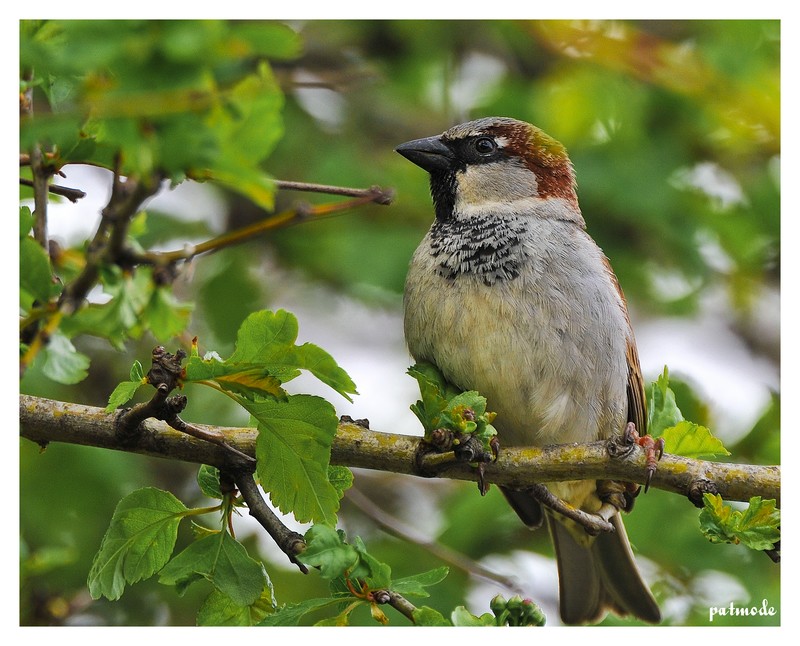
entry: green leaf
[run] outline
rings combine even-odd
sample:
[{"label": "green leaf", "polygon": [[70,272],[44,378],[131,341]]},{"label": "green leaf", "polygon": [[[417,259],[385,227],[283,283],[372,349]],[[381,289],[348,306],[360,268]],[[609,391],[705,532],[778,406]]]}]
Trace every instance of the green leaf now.
[{"label": "green leaf", "polygon": [[46,359],[43,369],[44,374],[55,381],[65,384],[77,384],[88,376],[88,369],[90,362],[89,357],[77,351],[68,338],[58,332],[51,336],[48,344],[44,352]]},{"label": "green leaf", "polygon": [[199,469],[197,476],[197,481],[200,488],[203,493],[210,498],[221,499],[224,497],[220,489],[219,472],[218,468],[203,464]]},{"label": "green leaf", "polygon": [[197,613],[196,622],[198,626],[254,626],[276,610],[271,584],[264,587],[260,596],[254,603],[248,606],[237,605],[226,595],[215,588],[205,600]]},{"label": "green leaf", "polygon": [[453,441],[459,442],[458,434],[468,434],[480,439],[487,454],[493,452],[490,441],[498,433],[491,423],[496,417],[495,413],[487,411],[487,400],[476,391],[460,392],[447,382],[435,366],[424,362],[410,367],[407,373],[417,380],[422,398],[410,407],[424,427],[426,440],[432,431],[441,428],[447,429],[457,434]]},{"label": "green leaf", "polygon": [[258,55],[276,59],[287,59],[294,58],[300,55],[302,48],[302,41],[299,35],[286,25],[275,22],[249,21],[241,21],[233,25],[234,32],[237,37],[245,39]]},{"label": "green leaf", "polygon": [[188,323],[193,308],[192,304],[180,303],[174,298],[170,288],[158,286],[153,291],[150,299],[142,312],[141,319],[143,327],[151,331],[156,339],[161,342],[165,342],[183,333]]},{"label": "green leaf", "polygon": [[315,567],[319,567],[321,576],[327,579],[334,579],[343,576],[359,562],[359,554],[355,547],[345,542],[339,532],[327,525],[321,524],[315,524],[305,534],[306,548],[298,557],[301,562]]},{"label": "green leaf", "polygon": [[29,237],[34,223],[34,218],[31,209],[26,206],[21,206],[19,210],[20,218],[20,224],[19,235],[20,241]]},{"label": "green leaf", "polygon": [[681,421],[675,426],[663,430],[661,436],[665,441],[664,452],[671,454],[693,458],[725,456],[730,454],[719,439],[713,436],[708,428],[686,421]]},{"label": "green leaf", "polygon": [[237,336],[236,350],[226,362],[264,365],[284,383],[299,374],[298,370],[307,370],[320,380],[350,401],[349,394],[357,394],[355,385],[345,371],[341,369],[332,357],[318,346],[308,343],[299,346],[295,345],[298,333],[298,322],[294,315],[284,310],[274,312],[263,310],[252,314],[242,323]]},{"label": "green leaf", "polygon": [[142,365],[137,359],[132,365],[129,374],[130,380],[119,383],[109,397],[108,403],[105,409],[106,413],[111,413],[117,408],[128,402],[134,395],[138,388],[146,383]]},{"label": "green leaf", "polygon": [[412,616],[415,625],[420,626],[452,626],[452,623],[445,618],[441,613],[427,606],[422,606],[415,609]]},{"label": "green leaf", "polygon": [[664,430],[674,426],[684,419],[677,405],[673,391],[669,387],[669,376],[667,367],[665,366],[663,373],[651,386],[650,397],[648,403],[648,433],[655,437],[659,437]]},{"label": "green leaf", "polygon": [[133,275],[122,274],[118,267],[105,267],[101,275],[106,292],[113,297],[109,302],[102,304],[92,304],[79,310],[76,314],[62,321],[62,330],[69,336],[73,337],[83,333],[106,338],[118,349],[123,349],[125,340],[129,338],[138,338],[145,329],[140,318],[152,295],[154,288],[152,280],[152,270],[148,267],[139,267]]},{"label": "green leaf", "polygon": [[145,376],[142,364],[137,360],[135,360],[132,365],[130,370],[129,377],[130,381],[135,382],[141,382]]},{"label": "green leaf", "polygon": [[299,522],[325,522],[335,525],[339,502],[338,490],[327,480],[331,446],[338,424],[338,420],[332,405],[320,397],[306,395],[293,395],[285,401],[264,400],[256,402],[240,400],[241,405],[257,419],[259,432],[256,443],[257,471],[262,487],[269,492],[272,502],[285,513],[292,512]]},{"label": "green leaf", "polygon": [[398,579],[392,582],[391,586],[392,590],[405,596],[418,596],[425,597],[430,596],[425,588],[437,584],[446,578],[449,572],[449,568],[444,566],[426,572]]},{"label": "green leaf", "polygon": [[340,500],[344,496],[345,492],[353,485],[354,479],[353,473],[349,468],[341,466],[328,466],[328,479],[330,483],[335,489]]},{"label": "green leaf", "polygon": [[261,564],[249,557],[245,548],[224,530],[196,541],[171,560],[159,573],[159,582],[166,585],[175,585],[181,594],[192,583],[202,577],[208,580],[221,592],[230,598],[233,603],[242,606],[250,606],[259,598],[265,585],[265,574]]},{"label": "green leaf", "polygon": [[258,364],[227,361],[222,361],[214,357],[202,359],[196,356],[191,356],[186,364],[185,381],[214,381],[223,389],[253,400],[256,396],[282,398],[286,397],[285,391],[281,388],[279,379],[272,375],[268,369]]},{"label": "green leaf", "polygon": [[20,240],[20,261],[19,270],[20,288],[41,303],[47,303],[54,294],[58,292],[59,287],[54,282],[49,256],[43,247],[32,238],[27,236]]},{"label": "green leaf", "polygon": [[365,545],[360,537],[355,537],[353,543],[359,555],[359,564],[351,570],[350,574],[351,578],[365,579],[370,588],[375,589],[388,588],[392,586],[391,575],[391,569],[389,565],[380,561],[368,553]]},{"label": "green leaf", "polygon": [[720,495],[704,494],[704,506],[699,515],[701,530],[711,543],[725,543],[742,544],[752,549],[759,550],[773,549],[775,544],[780,540],[780,512],[776,507],[775,499],[764,500],[760,497],[751,498],[747,509],[742,512],[724,504]]},{"label": "green leaf", "polygon": [[446,387],[444,378],[432,364],[426,363],[418,363],[408,369],[407,373],[417,380],[422,399],[410,407],[420,421],[427,435],[438,427],[439,417],[447,406]]},{"label": "green leaf", "polygon": [[112,600],[120,598],[126,583],[133,583],[151,576],[168,561],[176,542],[178,526],[188,508],[168,492],[153,488],[144,488],[133,492],[121,500],[114,512],[110,525],[103,538],[100,549],[94,559],[88,578],[89,591],[94,600],[104,596]]},{"label": "green leaf", "polygon": [[143,381],[124,381],[117,385],[109,397],[108,403],[105,410],[109,414],[132,399],[139,387],[143,385]]},{"label": "green leaf", "polygon": [[283,93],[267,62],[262,62],[254,74],[249,75],[239,82],[226,96],[226,103],[213,113],[210,119],[221,146],[221,159],[245,168],[252,168],[268,157],[283,134],[283,125],[281,113],[283,106]]},{"label": "green leaf", "polygon": [[262,626],[296,626],[305,614],[327,607],[341,604],[341,599],[333,598],[322,598],[308,599],[301,602],[284,606],[272,614],[267,616],[257,625]]},{"label": "green leaf", "polygon": [[453,626],[483,627],[486,626],[497,626],[496,621],[494,616],[490,613],[485,613],[480,616],[473,615],[463,606],[457,606],[451,614],[451,619]]}]

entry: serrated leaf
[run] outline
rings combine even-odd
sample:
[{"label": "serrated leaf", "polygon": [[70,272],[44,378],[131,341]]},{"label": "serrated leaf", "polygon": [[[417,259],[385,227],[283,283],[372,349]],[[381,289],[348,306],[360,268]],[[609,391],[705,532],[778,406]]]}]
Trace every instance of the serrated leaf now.
[{"label": "serrated leaf", "polygon": [[249,315],[242,324],[237,335],[236,350],[226,363],[243,363],[263,365],[273,374],[279,377],[284,383],[298,374],[298,370],[307,370],[320,380],[350,401],[349,394],[357,394],[355,385],[347,374],[329,354],[314,344],[295,345],[299,329],[296,317],[283,309],[274,312],[263,310]]},{"label": "serrated leaf", "polygon": [[242,606],[248,606],[254,603],[260,596],[265,584],[264,574],[261,564],[252,559],[241,544],[224,531],[208,536],[194,542],[169,562],[159,573],[159,582],[166,585],[175,585],[181,593],[192,583],[201,577],[207,579],[221,592],[230,598],[233,603]]},{"label": "serrated leaf", "polygon": [[741,542],[752,549],[761,550],[772,549],[780,539],[780,512],[776,507],[776,501],[772,499],[764,500],[760,497],[752,497],[749,502],[748,508],[743,512],[738,525],[738,534]]},{"label": "serrated leaf", "polygon": [[352,568],[356,565],[359,559],[359,554],[355,547],[345,542],[337,531],[328,525],[319,524],[312,526],[305,534],[306,548],[298,557],[301,562],[315,567],[319,567],[321,576],[328,579],[333,579],[344,576]]},{"label": "serrated leaf", "polygon": [[308,395],[294,395],[283,401],[265,400],[254,402],[242,400],[241,404],[257,419],[259,432],[256,443],[257,471],[262,487],[269,492],[272,502],[285,513],[292,512],[299,522],[324,522],[335,525],[339,502],[338,492],[328,479],[331,444],[339,423],[333,406],[322,398]]},{"label": "serrated leaf", "polygon": [[260,596],[254,603],[248,606],[241,606],[236,604],[226,595],[215,588],[205,600],[197,613],[196,622],[198,626],[254,626],[276,610],[271,584],[264,587]]},{"label": "serrated leaf", "polygon": [[97,599],[104,596],[112,600],[120,598],[126,583],[133,583],[151,576],[168,561],[176,542],[178,526],[187,509],[178,499],[168,492],[152,488],[145,488],[133,492],[121,500],[115,510],[110,525],[103,538],[100,549],[94,559],[88,578],[88,586],[92,598]]},{"label": "serrated leaf", "polygon": [[328,466],[328,480],[335,489],[340,500],[344,495],[346,491],[352,487],[354,481],[354,477],[352,472],[349,468],[341,466]]},{"label": "serrated leaf", "polygon": [[402,578],[393,581],[391,587],[396,592],[403,595],[419,596],[424,597],[431,596],[424,588],[439,584],[449,573],[449,568],[443,566],[426,572]]},{"label": "serrated leaf", "polygon": [[105,411],[109,414],[132,399],[139,387],[144,383],[140,380],[138,381],[125,381],[118,384],[110,395]]},{"label": "serrated leaf", "polygon": [[223,495],[220,488],[219,473],[219,469],[215,467],[203,464],[198,470],[197,479],[198,484],[202,492],[208,497],[218,499],[222,499]]},{"label": "serrated leaf", "polygon": [[672,427],[663,430],[661,436],[665,441],[664,453],[693,458],[721,456],[731,455],[719,439],[713,436],[707,428],[684,420]]},{"label": "serrated leaf", "polygon": [[268,397],[285,398],[287,393],[282,389],[280,380],[270,373],[268,369],[261,365],[250,363],[223,361],[213,358],[202,359],[196,356],[191,356],[186,364],[185,381],[214,381],[223,389],[243,396],[249,399],[253,399],[257,396]]},{"label": "serrated leaf", "polygon": [[711,543],[741,543],[752,549],[759,550],[773,549],[774,545],[780,540],[780,512],[776,508],[776,500],[762,500],[760,496],[751,498],[747,509],[743,512],[724,504],[720,495],[704,494],[704,506],[699,515],[701,530]]},{"label": "serrated leaf", "polygon": [[43,369],[44,374],[52,380],[65,384],[77,384],[88,376],[88,369],[90,362],[89,357],[77,351],[68,338],[58,332],[51,336],[44,353],[46,359]]}]

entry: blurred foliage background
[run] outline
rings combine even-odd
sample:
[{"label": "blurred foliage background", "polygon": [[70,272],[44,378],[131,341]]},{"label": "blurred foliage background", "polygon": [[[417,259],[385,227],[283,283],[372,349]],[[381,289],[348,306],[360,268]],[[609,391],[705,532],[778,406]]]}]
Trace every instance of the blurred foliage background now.
[{"label": "blurred foliage background", "polygon": [[[140,244],[172,249],[263,217],[300,199],[297,193],[273,192],[268,177],[355,187],[393,187],[398,195],[392,207],[372,205],[342,216],[295,226],[193,261],[173,285],[179,301],[195,303],[186,330],[225,357],[244,316],[255,309],[287,307],[300,318],[301,335],[327,349],[354,378],[362,393],[351,409],[334,400],[339,412],[368,417],[379,431],[419,432],[406,408],[415,398],[402,343],[401,294],[408,260],[432,219],[425,174],[392,152],[395,145],[479,116],[507,115],[534,123],[565,144],[577,171],[580,203],[591,233],[612,261],[630,304],[648,380],[668,363],[685,417],[710,426],[726,443],[735,462],[779,463],[780,21],[306,21],[283,23],[202,21],[22,23],[21,79],[31,70],[73,83],[44,83],[32,89],[34,118],[23,127],[21,151],[45,135],[75,140],[61,149],[64,162],[90,159],[94,167],[65,166],[63,184],[87,191],[85,201],[52,205],[51,228],[62,249],[82,248],[108,195],[113,150],[126,149],[126,173],[161,168],[178,186],[151,201]],[[190,625],[207,590],[196,584],[183,597],[152,580],[130,587],[120,602],[90,601],[84,581],[117,500],[134,488],[153,485],[171,490],[187,504],[201,504],[193,467],[81,447],[54,445],[43,451],[23,439],[20,446],[21,624]],[[716,618],[713,625],[780,622],[779,567],[742,547],[709,545],[698,531],[697,511],[676,496],[654,490],[641,500],[625,522],[669,624],[708,625],[709,605],[759,605],[763,598],[778,609],[777,617]],[[482,500],[472,486],[358,472],[356,489],[418,533],[516,579],[521,591],[543,605],[556,624],[554,564],[527,553],[552,554],[546,532],[532,534],[522,527],[494,489]],[[147,360],[155,339],[144,329],[123,345],[77,334],[72,342],[92,360],[88,378],[76,385],[56,384],[37,361],[22,378],[21,392],[103,406],[113,385],[126,378],[132,359]],[[391,535],[346,497],[340,518],[348,533],[362,535],[374,556],[391,563],[397,576],[438,566],[442,562],[419,544]],[[501,587],[454,567],[426,603],[445,612],[462,602],[479,615]],[[253,530],[247,548],[264,555],[280,603],[326,594],[321,578],[296,574]],[[230,87],[254,113],[242,132],[226,132],[215,141],[201,124],[218,107],[197,103],[197,90]],[[193,399],[189,391],[189,419],[229,425],[247,422],[220,398]],[[688,355],[675,371],[675,339],[689,340]],[[745,397],[717,375],[742,376]],[[156,121],[153,132],[130,126],[132,118]],[[699,369],[712,352],[717,372]],[[302,195],[309,202],[335,201],[330,196]],[[205,168],[219,181],[201,183]],[[97,145],[86,150],[87,127]],[[247,73],[253,86],[234,85]]]}]

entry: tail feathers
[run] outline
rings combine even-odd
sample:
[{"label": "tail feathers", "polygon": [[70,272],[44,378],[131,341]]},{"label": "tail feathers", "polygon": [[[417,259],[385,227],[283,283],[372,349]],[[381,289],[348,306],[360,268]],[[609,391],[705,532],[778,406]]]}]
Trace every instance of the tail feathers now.
[{"label": "tail feathers", "polygon": [[567,624],[582,624],[599,622],[609,610],[621,616],[630,615],[650,623],[659,623],[661,618],[659,609],[648,587],[643,581],[636,565],[621,518],[616,514],[612,519],[616,532],[598,535],[590,547],[584,547],[577,542],[563,524],[547,513],[548,524],[555,548],[559,573],[560,611],[562,621]]},{"label": "tail feathers", "polygon": [[543,523],[543,511],[539,502],[531,495],[523,490],[517,490],[501,487],[500,488],[502,492],[511,506],[523,522],[531,529],[539,528]]}]

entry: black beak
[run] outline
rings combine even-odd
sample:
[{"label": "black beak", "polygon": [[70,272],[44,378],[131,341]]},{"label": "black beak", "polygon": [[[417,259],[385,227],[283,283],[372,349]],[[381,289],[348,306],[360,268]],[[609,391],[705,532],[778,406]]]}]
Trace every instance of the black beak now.
[{"label": "black beak", "polygon": [[453,153],[448,146],[444,144],[439,136],[435,136],[406,142],[397,146],[395,150],[410,161],[429,172],[442,171],[451,168],[454,157]]}]

